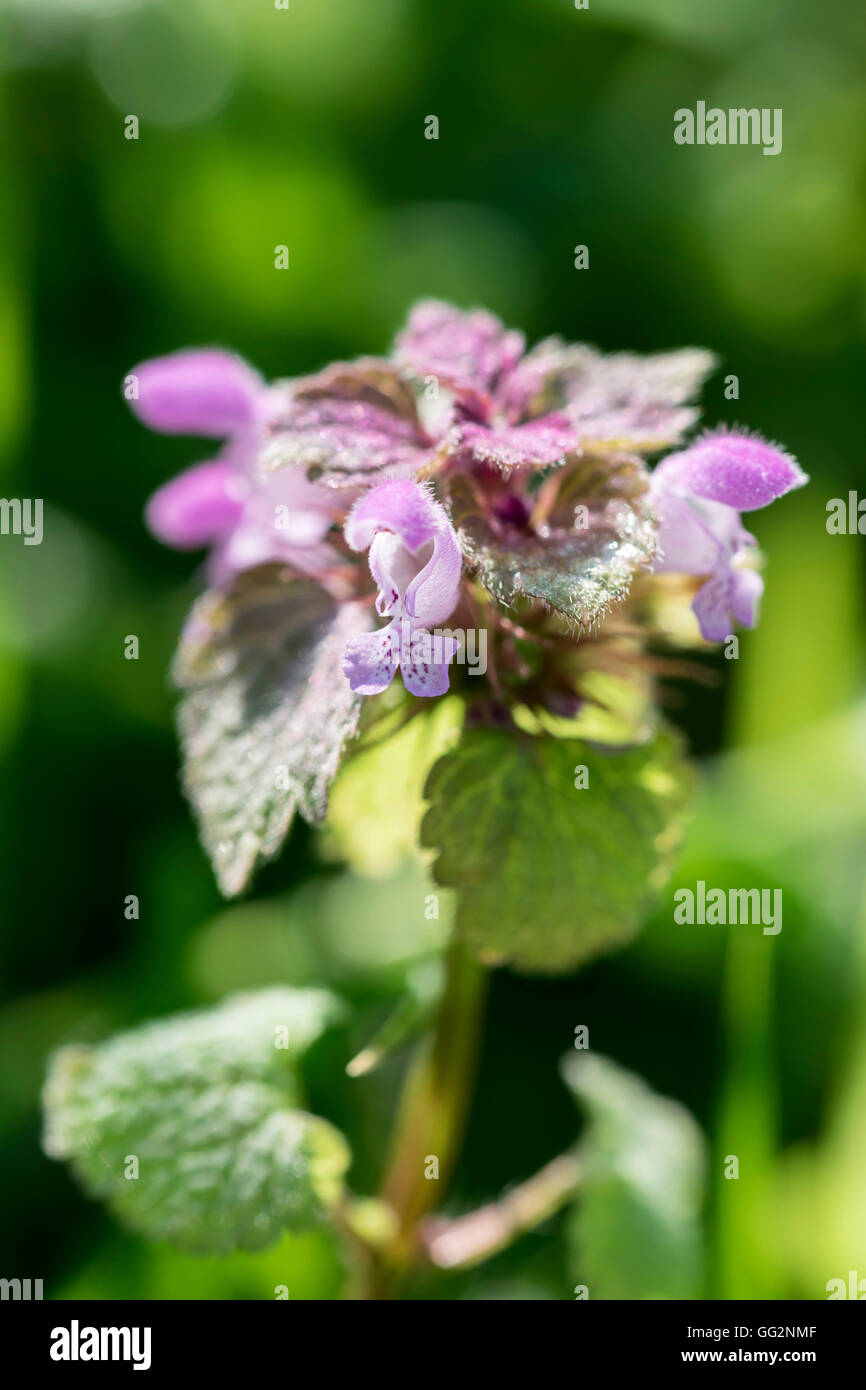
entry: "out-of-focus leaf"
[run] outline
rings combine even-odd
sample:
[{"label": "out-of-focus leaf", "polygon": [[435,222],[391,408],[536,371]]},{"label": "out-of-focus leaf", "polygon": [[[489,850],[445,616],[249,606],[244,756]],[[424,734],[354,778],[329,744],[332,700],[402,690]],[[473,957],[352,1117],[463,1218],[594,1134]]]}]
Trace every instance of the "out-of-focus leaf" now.
[{"label": "out-of-focus leaf", "polygon": [[690,779],[679,755],[677,740],[664,731],[642,747],[607,753],[580,741],[530,737],[500,729],[478,727],[465,731],[457,747],[434,764],[424,792],[431,804],[422,825],[422,844],[436,851],[435,881],[458,890],[457,930],[474,950],[493,963],[508,962],[527,972],[554,973],[565,971],[629,938],[637,930],[652,893],[666,878]]},{"label": "out-of-focus leaf", "polygon": [[705,1163],[704,1139],[694,1119],[678,1102],[654,1094],[641,1079],[604,1057],[576,1052],[565,1057],[562,1069],[565,1080],[586,1114],[589,1123],[580,1150],[584,1172],[568,1224],[573,1280],[587,1285],[590,1299],[682,1299],[698,1297],[702,1270],[701,1210]]},{"label": "out-of-focus leaf", "polygon": [[439,889],[418,863],[405,863],[391,878],[374,880],[349,873],[318,874],[289,894],[245,901],[225,908],[198,933],[191,944],[189,970],[192,987],[206,1000],[219,999],[231,988],[258,988],[275,981],[311,985],[327,979],[337,990],[384,995],[390,998],[404,991],[406,977],[416,964],[438,957],[450,932],[453,915],[453,895]]},{"label": "out-of-focus leaf", "polygon": [[344,1139],[329,1123],[300,1109],[296,1063],[316,1038],[340,1016],[340,1002],[326,991],[277,989],[232,998],[216,1009],[193,1012],[143,1026],[94,1047],[65,1046],[52,1058],[44,1093],[46,1120],[44,1146],[50,1156],[68,1160],[88,1194],[104,1199],[131,1228],[148,1238],[169,1240],[179,1248],[202,1253],[261,1248],[273,1242],[283,1230],[304,1230],[320,1222],[338,1196],[350,1156]]},{"label": "out-of-focus leaf", "polygon": [[459,476],[452,481],[450,491],[451,512],[463,554],[484,586],[500,604],[513,605],[523,597],[537,600],[579,626],[587,629],[602,619],[612,605],[626,598],[635,574],[651,562],[656,550],[656,526],[646,500],[620,497],[589,503],[581,525],[559,528],[545,527],[542,534],[528,528],[493,528],[468,478]]},{"label": "out-of-focus leaf", "polygon": [[356,730],[363,698],[352,692],[340,668],[347,638],[369,626],[369,616],[356,604],[337,606],[317,584],[282,580],[273,566],[242,574],[230,595],[210,591],[199,600],[189,619],[174,668],[174,679],[184,693],[178,717],[184,756],[184,785],[198,818],[202,839],[224,894],[233,896],[246,886],[257,865],[278,853],[296,812],[314,824],[325,816],[329,785],[338,767],[344,745]]},{"label": "out-of-focus leaf", "polygon": [[386,1058],[418,1037],[432,1022],[442,991],[443,974],[441,960],[421,960],[407,972],[404,993],[397,1004],[361,1051],[348,1063],[346,1070],[351,1077],[366,1075],[377,1067]]}]

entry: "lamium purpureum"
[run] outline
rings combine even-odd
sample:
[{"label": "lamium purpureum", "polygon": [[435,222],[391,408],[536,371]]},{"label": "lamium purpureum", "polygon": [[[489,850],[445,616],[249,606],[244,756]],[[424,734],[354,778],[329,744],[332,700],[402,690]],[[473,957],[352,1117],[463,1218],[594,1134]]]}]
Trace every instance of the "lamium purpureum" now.
[{"label": "lamium purpureum", "polygon": [[[418,914],[449,889],[455,912],[433,1019],[414,999],[390,1029],[391,1045],[431,1030],[407,1087],[375,1212],[362,1217],[343,1187],[349,1149],[330,1124],[299,1109],[297,1065],[305,1049],[346,1010],[329,990],[273,989],[128,1035],[86,1054],[69,1048],[53,1063],[46,1092],[48,1152],[71,1159],[89,1189],[108,1198],[135,1230],[197,1250],[250,1249],[331,1215],[367,1251],[367,1296],[382,1296],[419,1260],[446,1268],[475,1263],[562,1205],[592,1202],[592,1176],[611,1164],[625,1189],[639,1151],[641,1182],[621,1195],[639,1217],[639,1241],[657,1240],[664,1257],[624,1264],[656,1271],[641,1297],[685,1297],[696,1287],[701,1140],[689,1116],[600,1058],[570,1059],[564,1076],[590,1117],[586,1152],[560,1155],[504,1206],[451,1224],[428,1220],[439,1184],[426,1180],[431,1154],[442,1178],[455,1159],[475,1048],[485,966],[506,963],[523,972],[562,973],[630,938],[669,869],[690,782],[677,736],[658,717],[658,683],[682,671],[682,650],[724,642],[756,624],[762,585],[757,545],[741,520],[807,481],[787,452],[743,430],[717,429],[689,439],[698,415],[693,402],[715,359],[704,350],[608,355],[552,337],[532,348],[491,314],[429,301],[416,306],[388,356],[333,364],[312,375],[269,384],[236,356],[211,348],[146,361],[128,376],[125,393],[138,417],[155,430],[221,440],[218,450],[160,488],[146,508],[152,533],[176,549],[205,550],[207,587],[187,618],[174,666],[186,788],[222,891],[233,896],[279,851],[295,815],[324,822],[332,783],[363,761],[374,770],[351,813],[377,847],[411,838],[433,894],[419,896]],[[125,1152],[139,1154],[154,1186],[117,1182],[115,1170]],[[414,723],[422,769],[386,754]],[[484,668],[464,662],[468,634],[483,635]],[[643,1178],[684,1174],[674,1200]],[[385,1046],[376,1043],[348,1065],[357,1076]],[[274,1054],[273,1029],[286,1031],[286,1066]],[[113,1119],[94,1149],[93,1114]],[[330,849],[347,845],[330,816]]]},{"label": "lamium purpureum", "polygon": [[[244,887],[256,863],[276,852],[296,810],[315,822],[325,814],[328,788],[350,739],[377,721],[376,703],[398,674],[409,698],[403,719],[451,689],[464,700],[464,732],[481,727],[537,738],[592,736],[613,745],[647,746],[657,731],[650,673],[665,672],[659,648],[725,641],[737,627],[754,627],[763,583],[756,544],[740,519],[806,481],[788,453],[744,431],[719,429],[685,442],[698,416],[692,402],[714,362],[708,351],[689,349],[652,356],[607,355],[553,338],[526,351],[523,337],[490,314],[431,301],[416,305],[389,356],[334,364],[315,374],[268,385],[243,361],[221,350],[193,350],[146,362],[132,373],[131,407],[152,429],[222,439],[218,454],[168,482],[150,501],[147,520],[156,537],[177,548],[207,549],[210,589],[189,617],[177,662],[187,786],[221,884],[229,894]],[[463,633],[481,629],[487,641],[487,678],[473,682],[453,660]],[[691,636],[672,601],[693,609]],[[570,952],[561,946],[549,963],[556,969]],[[534,911],[543,920],[548,909],[542,891]]]}]

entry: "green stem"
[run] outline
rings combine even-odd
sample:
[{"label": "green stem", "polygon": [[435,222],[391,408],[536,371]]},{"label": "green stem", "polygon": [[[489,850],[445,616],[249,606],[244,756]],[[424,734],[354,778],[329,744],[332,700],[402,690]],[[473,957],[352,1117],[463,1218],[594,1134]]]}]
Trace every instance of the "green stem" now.
[{"label": "green stem", "polygon": [[437,1203],[453,1169],[461,1144],[476,1066],[487,974],[462,944],[454,940],[447,950],[445,983],[431,1039],[412,1063],[400,1105],[388,1164],[380,1195],[396,1217],[396,1232],[385,1251],[371,1297],[389,1297],[419,1250],[419,1223]]}]

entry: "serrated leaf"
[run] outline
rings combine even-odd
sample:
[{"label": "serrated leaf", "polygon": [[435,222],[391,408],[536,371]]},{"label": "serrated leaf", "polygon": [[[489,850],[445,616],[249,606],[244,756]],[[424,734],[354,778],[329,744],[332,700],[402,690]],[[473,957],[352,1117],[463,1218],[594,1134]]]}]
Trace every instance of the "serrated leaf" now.
[{"label": "serrated leaf", "polygon": [[651,452],[676,445],[698,417],[698,411],[688,404],[697,395],[703,381],[718,363],[714,355],[703,349],[690,348],[645,356],[624,352],[606,355],[584,344],[567,344],[553,337],[540,343],[521,361],[516,374],[532,392],[527,412],[531,419],[555,409],[564,410],[587,451],[630,449],[640,452]]},{"label": "serrated leaf", "polygon": [[[673,736],[664,732],[642,747],[607,752],[580,741],[528,736],[503,729],[477,727],[465,731],[457,747],[434,764],[424,792],[431,804],[422,824],[422,844],[436,852],[433,870],[437,883],[457,890],[456,928],[474,950],[492,963],[507,962],[528,973],[563,973],[633,936],[654,892],[667,875],[689,781]],[[588,786],[576,788],[576,768],[587,768]]]},{"label": "serrated leaf", "polygon": [[579,1151],[584,1173],[568,1224],[573,1279],[587,1285],[590,1299],[683,1299],[699,1297],[702,1261],[701,1211],[705,1165],[705,1145],[700,1129],[688,1111],[677,1102],[655,1094],[643,1081],[607,1059],[590,1053],[575,1052],[563,1060],[563,1076],[587,1116],[588,1126]]},{"label": "serrated leaf", "polygon": [[393,470],[415,472],[430,456],[430,442],[419,423],[414,392],[390,362],[364,357],[351,363],[335,363],[321,372],[285,385],[285,404],[271,426],[271,438],[259,461],[264,473],[302,466],[310,479],[333,488],[357,486],[359,475],[368,483]]},{"label": "serrated leaf", "polygon": [[278,989],[237,996],[215,1009],[192,1012],[140,1027],[94,1047],[67,1046],[53,1056],[45,1086],[45,1151],[53,1158],[67,1159],[88,1194],[106,1200],[122,1220],[141,1235],[195,1252],[224,1253],[234,1249],[258,1249],[272,1242],[285,1230],[301,1231],[320,1222],[339,1195],[350,1152],[342,1136],[325,1121],[298,1108],[297,1061],[317,1037],[340,1016],[341,1004],[326,991]]},{"label": "serrated leaf", "polygon": [[523,598],[536,599],[584,629],[595,625],[613,605],[626,598],[636,573],[650,564],[656,552],[656,525],[647,502],[641,497],[616,497],[591,502],[581,520],[581,527],[557,528],[545,526],[542,534],[530,528],[494,528],[468,478],[457,476],[450,485],[450,510],[463,554],[480,581],[499,603],[510,607]]},{"label": "serrated leaf", "polygon": [[352,691],[340,668],[347,638],[369,627],[369,615],[356,604],[336,605],[320,586],[300,581],[285,581],[272,566],[243,574],[230,594],[206,593],[192,611],[174,667],[174,680],[184,692],[178,718],[184,757],[184,786],[198,819],[202,841],[210,857],[222,892],[230,896],[243,890],[257,866],[278,853],[296,812],[314,824],[324,819],[329,788],[346,742],[356,731],[363,698]]}]

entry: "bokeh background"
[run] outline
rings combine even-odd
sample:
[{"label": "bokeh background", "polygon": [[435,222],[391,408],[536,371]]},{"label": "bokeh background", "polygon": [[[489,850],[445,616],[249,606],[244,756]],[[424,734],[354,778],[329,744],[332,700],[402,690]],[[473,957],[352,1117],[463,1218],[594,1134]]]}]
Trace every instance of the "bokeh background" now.
[{"label": "bokeh background", "polygon": [[[717,685],[672,688],[671,709],[702,763],[702,788],[674,883],[783,888],[784,931],[674,926],[669,892],[635,945],[567,979],[543,982],[496,974],[471,1125],[452,1196],[456,1207],[489,1198],[572,1141],[576,1119],[556,1067],[581,1022],[597,1047],[691,1108],[710,1140],[705,1296],[823,1298],[828,1279],[866,1272],[866,858],[866,751],[861,538],[826,534],[826,502],[864,485],[862,401],[866,362],[866,13],[844,0],[726,0],[592,0],[586,12],[566,0],[292,0],[286,11],[267,0],[0,0],[0,178],[0,491],[46,499],[44,544],[0,538],[0,1108],[5,1276],[42,1277],[50,1297],[270,1297],[277,1281],[301,1298],[338,1295],[341,1257],[325,1235],[288,1240],[261,1256],[197,1261],[128,1237],[40,1152],[38,1094],[48,1051],[254,984],[327,980],[356,1003],[351,1035],[317,1054],[309,1081],[314,1106],[354,1135],[356,1188],[372,1191],[403,1058],[354,1083],[342,1073],[347,1047],[360,1046],[431,947],[406,904],[418,899],[410,868],[379,881],[336,869],[303,826],[245,904],[222,905],[180,794],[167,667],[195,582],[189,558],[159,549],[141,525],[147,494],[196,455],[196,444],[147,435],[126,411],[119,384],[137,360],[189,344],[226,343],[272,376],[310,370],[332,358],[384,350],[412,300],[425,293],[490,307],[535,338],[554,331],[613,350],[709,345],[724,359],[704,396],[707,422],[744,421],[790,447],[814,481],[753,522],[768,563],[761,628],[742,637],[739,661],[709,660]],[[479,1273],[433,1281],[431,1298],[570,1298],[560,1223],[552,1222]],[[783,108],[784,152],[674,145],[673,110],[696,103]],[[740,1181],[721,1181],[726,1154],[740,1156]],[[140,660],[123,659],[125,635],[139,635]],[[739,376],[740,400],[724,399],[724,374]],[[289,245],[290,270],[274,270],[275,245]],[[574,245],[589,246],[590,269],[574,270]],[[124,919],[124,898],[139,895],[139,920]],[[127,114],[140,118],[139,140],[123,138]],[[423,138],[428,114],[440,118],[439,141]]]}]

